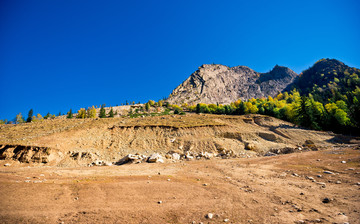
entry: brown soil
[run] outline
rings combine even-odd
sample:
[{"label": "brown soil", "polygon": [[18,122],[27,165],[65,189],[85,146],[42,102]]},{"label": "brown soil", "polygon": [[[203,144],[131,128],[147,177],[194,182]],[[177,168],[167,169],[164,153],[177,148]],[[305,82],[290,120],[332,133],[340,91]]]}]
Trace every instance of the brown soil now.
[{"label": "brown soil", "polygon": [[[202,160],[160,164],[134,164],[106,167],[78,167],[72,168],[50,167],[13,167],[0,167],[0,219],[2,223],[193,223],[223,223],[226,218],[231,223],[360,223],[360,186],[356,184],[360,181],[360,152],[358,148],[337,146],[318,151],[313,151],[269,157]],[[213,213],[215,218],[209,219],[205,218],[206,213]],[[330,198],[329,203],[322,203],[324,198]],[[322,187],[318,182],[325,182],[326,188]],[[305,177],[312,177],[317,181],[313,182]],[[325,169],[335,174],[324,174]],[[342,181],[338,185],[335,181]]]},{"label": "brown soil", "polygon": [[140,153],[148,156],[155,152],[165,155],[167,152],[179,150],[184,153],[188,151],[196,153],[205,152],[217,153],[224,150],[230,151],[238,157],[251,157],[264,155],[268,151],[276,152],[278,150],[304,148],[305,141],[310,140],[313,144],[308,145],[307,149],[315,150],[334,145],[340,138],[336,135],[331,133],[308,130],[297,127],[290,123],[270,117],[258,115],[237,116],[189,114],[185,116],[174,115],[154,117],[134,118],[90,119],[71,119],[47,120],[40,122],[15,125],[0,125],[0,159],[6,159],[12,166],[37,165],[70,167],[81,166],[86,166],[96,160],[101,160],[114,163],[130,153]]}]

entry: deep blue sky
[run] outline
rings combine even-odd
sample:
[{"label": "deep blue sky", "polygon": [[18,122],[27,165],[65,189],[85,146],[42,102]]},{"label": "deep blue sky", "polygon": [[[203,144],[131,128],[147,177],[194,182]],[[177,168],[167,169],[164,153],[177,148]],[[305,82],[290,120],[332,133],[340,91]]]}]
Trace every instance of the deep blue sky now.
[{"label": "deep blue sky", "polygon": [[0,119],[13,119],[19,111],[26,116],[30,108],[34,108],[34,113],[65,113],[71,108],[76,111],[81,107],[104,104],[109,105],[119,105],[127,100],[145,102],[150,99],[158,100],[169,95],[173,89],[183,81],[202,64],[215,63],[231,66],[245,65],[259,72],[269,71],[276,64],[287,66],[298,73],[307,68],[320,58],[336,58],[351,66],[360,68],[360,5],[357,0],[291,1],[251,1],[247,0],[221,1],[173,1],[165,0],[137,1],[43,0],[0,0]]}]

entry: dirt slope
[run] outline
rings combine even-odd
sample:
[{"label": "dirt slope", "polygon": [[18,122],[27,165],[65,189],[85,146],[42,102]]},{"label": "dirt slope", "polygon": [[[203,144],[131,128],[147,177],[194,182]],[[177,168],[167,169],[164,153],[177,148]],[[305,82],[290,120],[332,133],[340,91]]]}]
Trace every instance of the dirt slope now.
[{"label": "dirt slope", "polygon": [[[332,147],[319,151],[315,151],[268,157],[225,159],[158,164],[150,164],[146,163],[107,167],[86,167],[72,168],[50,167],[0,167],[0,219],[2,223],[201,223],[224,223],[224,219],[231,223],[360,223],[360,164],[359,149],[344,147]],[[210,220],[204,216],[210,212],[215,216]],[[327,174],[323,171],[330,171],[334,174]]]},{"label": "dirt slope", "polygon": [[258,115],[235,116],[215,115],[203,115],[189,114],[185,116],[175,115],[153,117],[135,118],[48,120],[36,123],[15,125],[4,125],[0,127],[0,158],[13,165],[30,164],[38,164],[69,167],[78,166],[85,166],[96,160],[105,160],[113,163],[130,153],[139,153],[147,155],[157,152],[163,155],[170,151],[191,152],[197,153],[204,152],[210,152],[217,153],[224,150],[231,151],[232,155],[238,157],[250,157],[263,155],[270,150],[274,151],[288,148],[297,149],[302,148],[306,140],[310,140],[316,145],[316,149],[331,146],[337,138],[331,133],[312,131],[299,128],[290,123],[270,117]]}]

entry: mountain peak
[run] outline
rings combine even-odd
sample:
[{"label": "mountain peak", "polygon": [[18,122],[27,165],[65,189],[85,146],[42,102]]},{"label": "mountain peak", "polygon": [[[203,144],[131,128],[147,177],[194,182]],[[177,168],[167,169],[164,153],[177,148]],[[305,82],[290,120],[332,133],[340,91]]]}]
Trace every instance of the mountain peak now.
[{"label": "mountain peak", "polygon": [[176,88],[170,95],[168,99],[170,103],[181,104],[186,103],[190,104],[203,103],[211,103],[228,104],[239,99],[246,100],[252,98],[275,96],[277,93],[282,91],[287,85],[291,83],[297,74],[288,68],[281,66],[276,66],[268,73],[259,73],[246,66],[239,66],[231,67],[219,64],[205,64],[200,66],[198,70],[191,74],[189,78]]}]

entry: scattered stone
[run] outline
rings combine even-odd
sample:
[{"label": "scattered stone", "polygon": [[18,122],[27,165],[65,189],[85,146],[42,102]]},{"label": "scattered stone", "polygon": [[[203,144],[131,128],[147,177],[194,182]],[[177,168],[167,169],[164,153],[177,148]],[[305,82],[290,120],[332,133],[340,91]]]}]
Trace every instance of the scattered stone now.
[{"label": "scattered stone", "polygon": [[23,182],[27,183],[30,183],[30,180],[26,180]]},{"label": "scattered stone", "polygon": [[8,163],[4,164],[5,167],[9,167],[10,165],[11,164]]},{"label": "scattered stone", "polygon": [[167,179],[167,181],[171,181],[171,179]]},{"label": "scattered stone", "polygon": [[335,174],[333,172],[329,171],[325,171],[322,173],[329,174]]},{"label": "scattered stone", "polygon": [[322,175],[317,175],[318,178],[322,178]]},{"label": "scattered stone", "polygon": [[341,181],[336,181],[336,184],[341,184]]},{"label": "scattered stone", "polygon": [[299,175],[295,173],[291,174],[296,177],[299,177]]},{"label": "scattered stone", "polygon": [[44,174],[40,174],[39,176],[44,177],[45,175]]},{"label": "scattered stone", "polygon": [[79,197],[75,197],[74,200],[79,200]]},{"label": "scattered stone", "polygon": [[103,165],[106,166],[112,166],[113,165],[112,162],[104,162]]},{"label": "scattered stone", "polygon": [[204,183],[203,186],[208,186],[208,184],[206,183]]},{"label": "scattered stone", "polygon": [[159,201],[156,203],[161,204],[162,204],[162,201]]},{"label": "scattered stone", "polygon": [[157,153],[153,153],[155,154],[150,155],[150,157],[148,157],[147,162],[152,163],[159,163],[157,162],[161,163],[164,163],[164,161],[161,155]]},{"label": "scattered stone", "polygon": [[318,185],[326,186],[327,185],[323,182],[317,182]]},{"label": "scattered stone", "polygon": [[302,193],[301,191],[300,195],[304,195],[303,191]]},{"label": "scattered stone", "polygon": [[322,161],[319,159],[315,160],[318,161]]},{"label": "scattered stone", "polygon": [[353,168],[348,168],[348,170],[356,170]]},{"label": "scattered stone", "polygon": [[360,182],[357,182],[356,185],[360,185]]},{"label": "scattered stone", "polygon": [[146,160],[148,158],[144,155],[136,154],[135,155],[133,154],[129,154],[127,155],[121,159],[115,164],[120,165],[122,165],[128,163],[141,163],[141,162]]},{"label": "scattered stone", "polygon": [[341,161],[341,163],[345,164],[347,162],[345,161]]},{"label": "scattered stone", "polygon": [[322,203],[330,203],[331,199],[330,199],[326,197],[324,199],[323,197]]},{"label": "scattered stone", "polygon": [[250,143],[245,143],[245,150],[257,151],[256,150],[257,148],[254,144]]},{"label": "scattered stone", "polygon": [[174,153],[170,156],[172,156],[172,159],[176,160],[180,160],[180,155],[178,153]]},{"label": "scattered stone", "polygon": [[314,178],[310,176],[310,177],[307,176],[306,178],[310,180],[314,180]]},{"label": "scattered stone", "polygon": [[101,160],[97,160],[93,162],[92,165],[99,166],[103,165],[102,164],[102,161]]},{"label": "scattered stone", "polygon": [[224,219],[224,222],[229,222],[229,219]]},{"label": "scattered stone", "polygon": [[271,156],[277,156],[277,154],[270,152],[268,152],[263,155],[268,157]]},{"label": "scattered stone", "polygon": [[209,219],[212,219],[213,218],[213,214],[212,213],[208,213],[208,215],[207,213],[205,217]]}]

